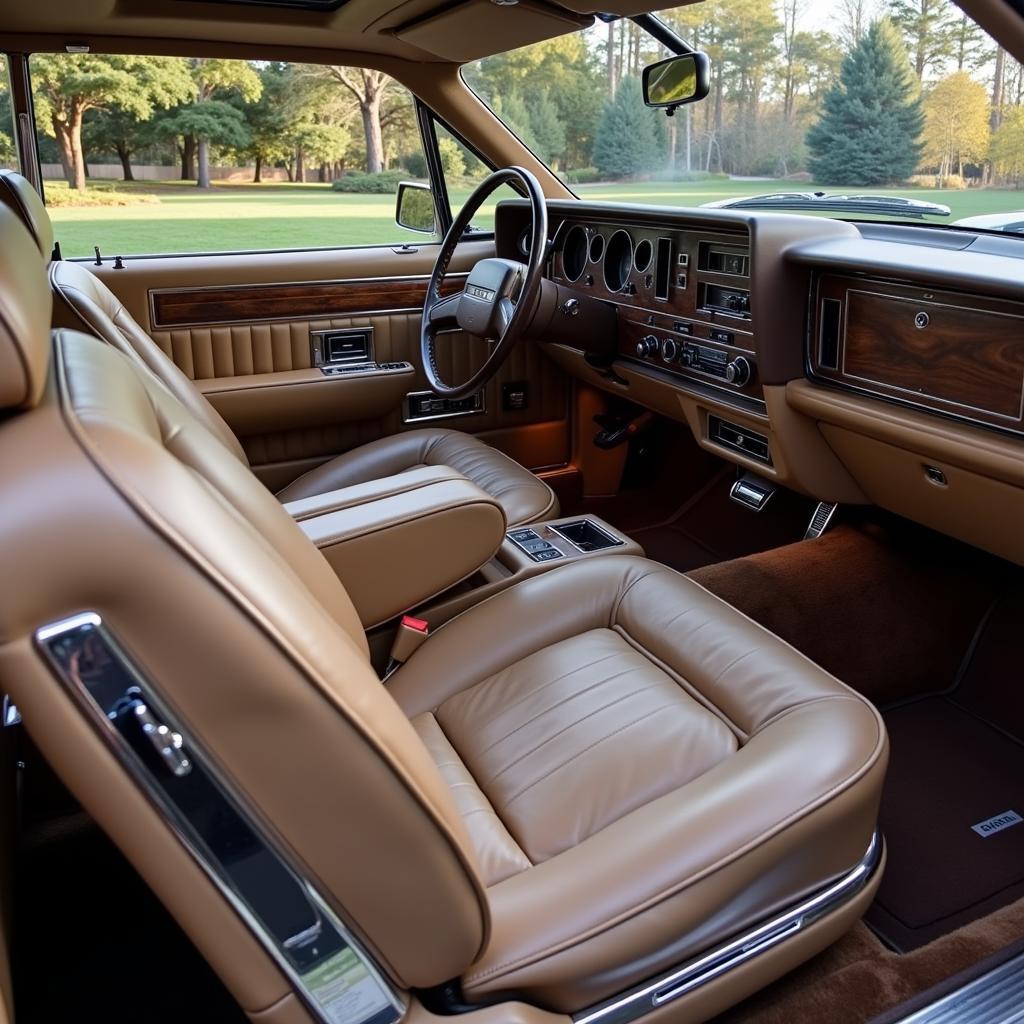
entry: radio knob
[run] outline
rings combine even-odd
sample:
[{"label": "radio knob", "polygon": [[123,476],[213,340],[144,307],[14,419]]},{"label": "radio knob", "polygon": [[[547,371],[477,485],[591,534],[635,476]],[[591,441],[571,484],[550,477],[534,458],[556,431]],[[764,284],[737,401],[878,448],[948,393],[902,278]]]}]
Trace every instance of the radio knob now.
[{"label": "radio knob", "polygon": [[670,338],[663,340],[661,346],[661,353],[662,359],[666,362],[672,362],[676,357],[678,351],[678,347],[675,341]]},{"label": "radio knob", "polygon": [[692,366],[695,360],[695,352],[692,346],[685,344],[680,355],[680,362],[686,366]]},{"label": "radio knob", "polygon": [[657,354],[660,348],[658,340],[655,336],[650,334],[643,337],[636,345],[636,355],[642,358],[651,357]]},{"label": "radio knob", "polygon": [[747,359],[741,356],[728,363],[725,369],[725,377],[728,382],[737,386],[741,386],[745,384],[750,380],[752,373],[750,364]]}]

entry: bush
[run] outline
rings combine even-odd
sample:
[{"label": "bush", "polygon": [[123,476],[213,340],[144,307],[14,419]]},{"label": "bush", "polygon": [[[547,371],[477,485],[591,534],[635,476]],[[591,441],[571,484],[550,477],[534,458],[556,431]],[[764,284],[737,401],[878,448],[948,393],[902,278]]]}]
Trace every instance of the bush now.
[{"label": "bush", "polygon": [[396,194],[399,182],[409,177],[409,173],[401,169],[384,171],[373,174],[362,173],[346,174],[332,182],[332,190],[338,192],[368,194]]},{"label": "bush", "polygon": [[445,136],[438,139],[438,150],[443,170],[447,178],[459,177],[466,173],[467,168],[464,150],[455,139]]},{"label": "bush", "polygon": [[601,176],[596,167],[584,167],[568,171],[564,175],[565,181],[569,184],[580,184],[596,182],[601,180]]},{"label": "bush", "polygon": [[426,178],[428,175],[428,169],[425,155],[417,150],[404,155],[399,158],[399,163],[400,167],[406,170],[411,177],[418,178]]},{"label": "bush", "polygon": [[160,202],[160,198],[152,193],[120,191],[114,183],[89,181],[85,192],[80,192],[71,188],[63,181],[47,180],[44,184],[47,207],[116,207],[155,204]]},{"label": "bush", "polygon": [[650,180],[657,181],[684,182],[697,182],[715,180],[728,180],[728,175],[724,173],[698,170],[675,170],[653,174]]},{"label": "bush", "polygon": [[941,178],[938,174],[916,174],[911,176],[906,180],[906,184],[929,189],[947,189],[962,190],[969,188],[969,183],[966,178],[958,174],[948,174]]}]

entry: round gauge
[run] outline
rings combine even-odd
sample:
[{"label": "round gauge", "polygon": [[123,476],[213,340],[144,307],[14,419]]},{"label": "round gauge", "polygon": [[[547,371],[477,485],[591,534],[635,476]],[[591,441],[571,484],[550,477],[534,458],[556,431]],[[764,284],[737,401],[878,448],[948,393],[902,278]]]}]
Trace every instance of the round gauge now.
[{"label": "round gauge", "polygon": [[517,248],[520,254],[525,258],[529,258],[532,248],[532,225],[527,225],[520,234],[517,241]]},{"label": "round gauge", "polygon": [[653,246],[650,240],[644,239],[637,243],[634,254],[633,261],[634,266],[637,272],[642,273],[646,272],[649,268],[653,260]]},{"label": "round gauge", "polygon": [[633,253],[633,246],[631,237],[627,231],[620,229],[612,234],[609,240],[605,251],[603,267],[605,284],[609,291],[616,292],[620,291],[627,282],[632,265]]},{"label": "round gauge", "polygon": [[589,258],[592,263],[599,263],[605,251],[605,241],[604,236],[599,233],[595,233],[591,239],[589,249]]},{"label": "round gauge", "polygon": [[564,275],[568,281],[574,282],[581,277],[586,265],[588,250],[588,241],[585,229],[580,225],[573,225],[567,233],[562,249],[562,266]]}]

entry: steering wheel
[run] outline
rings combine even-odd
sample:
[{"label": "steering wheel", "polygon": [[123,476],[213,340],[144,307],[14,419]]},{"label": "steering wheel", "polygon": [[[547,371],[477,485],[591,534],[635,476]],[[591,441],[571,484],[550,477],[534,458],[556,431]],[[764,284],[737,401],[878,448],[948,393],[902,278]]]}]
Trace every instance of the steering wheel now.
[{"label": "steering wheel", "polygon": [[[537,179],[525,168],[514,166],[495,171],[479,185],[466,202],[444,239],[428,285],[421,324],[421,356],[430,388],[436,395],[456,399],[464,398],[476,392],[495,374],[531,321],[542,284],[547,238],[547,210],[545,198]],[[442,298],[442,289],[454,251],[479,208],[496,189],[507,183],[518,183],[531,204],[533,242],[527,264],[503,258],[489,258],[479,261],[470,272],[462,291]],[[482,366],[464,383],[452,385],[443,380],[437,363],[436,338],[440,332],[460,330],[489,342],[493,347]]]}]

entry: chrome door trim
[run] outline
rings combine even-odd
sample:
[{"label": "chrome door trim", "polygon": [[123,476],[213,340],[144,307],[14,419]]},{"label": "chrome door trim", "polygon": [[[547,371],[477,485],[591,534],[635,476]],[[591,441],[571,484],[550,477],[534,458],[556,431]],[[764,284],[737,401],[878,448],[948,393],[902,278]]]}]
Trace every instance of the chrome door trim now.
[{"label": "chrome door trim", "polygon": [[[153,685],[122,649],[97,612],[87,611],[39,628],[35,634],[36,647],[96,732],[169,829],[289,981],[294,992],[320,1024],[398,1024],[409,1006],[406,996],[391,984],[384,972],[310,882],[260,826],[243,801],[163,701]],[[130,710],[135,699],[143,701],[163,723],[180,735],[193,767],[184,778],[159,770],[160,761],[147,763],[117,724],[121,710]],[[345,995],[332,989],[330,982],[355,970],[364,969],[371,1012],[363,1016],[346,1016],[330,1004]],[[189,785],[198,781],[214,797],[203,807],[206,832],[176,799],[174,785]],[[230,858],[218,856],[217,841],[236,820],[240,827],[230,838],[243,838],[243,850],[234,849],[235,863],[245,860],[248,880],[232,874]],[[273,916],[290,931],[282,906],[306,916],[306,924],[289,935],[276,934],[266,918]],[[117,712],[107,713],[102,704],[120,690],[126,695],[116,700]],[[209,827],[211,806],[223,831],[219,835]],[[264,899],[262,916],[255,904]],[[140,729],[141,750],[147,742]],[[324,943],[328,953],[319,954]]]},{"label": "chrome door trim", "polygon": [[848,873],[816,894],[754,928],[666,973],[623,994],[576,1013],[572,1018],[574,1024],[625,1024],[664,1006],[714,980],[794,936],[859,893],[872,878],[881,860],[882,844],[880,834],[876,831],[862,860]]}]

